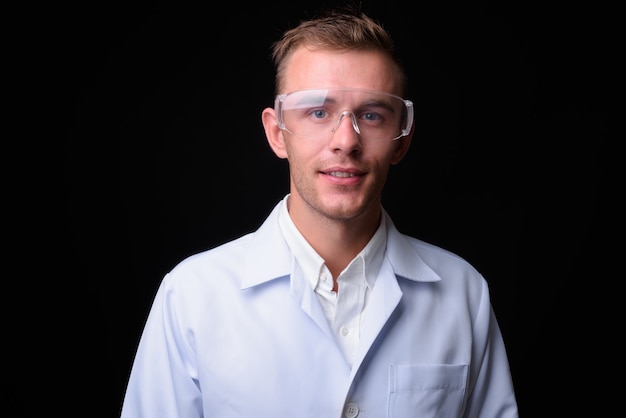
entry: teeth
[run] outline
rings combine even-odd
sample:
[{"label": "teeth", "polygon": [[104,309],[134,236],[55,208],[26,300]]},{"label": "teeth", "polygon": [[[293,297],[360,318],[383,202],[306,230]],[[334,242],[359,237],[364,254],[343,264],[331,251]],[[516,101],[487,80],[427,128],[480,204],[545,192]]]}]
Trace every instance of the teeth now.
[{"label": "teeth", "polygon": [[355,174],[344,172],[329,172],[328,174],[332,176],[339,177],[347,178],[348,177],[353,177],[354,175]]}]

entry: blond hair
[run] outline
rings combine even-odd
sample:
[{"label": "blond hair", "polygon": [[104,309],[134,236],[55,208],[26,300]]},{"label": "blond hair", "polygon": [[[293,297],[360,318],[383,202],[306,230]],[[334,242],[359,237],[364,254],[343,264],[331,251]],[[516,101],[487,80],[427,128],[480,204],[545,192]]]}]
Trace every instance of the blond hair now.
[{"label": "blond hair", "polygon": [[405,71],[395,49],[394,41],[382,24],[367,15],[356,6],[351,5],[341,8],[331,9],[316,17],[307,20],[301,21],[299,25],[284,32],[281,38],[272,44],[271,56],[275,67],[276,75],[275,88],[277,94],[282,92],[282,87],[285,69],[292,54],[298,47],[303,46],[318,49],[336,50],[379,51],[391,58],[396,65],[402,91],[405,92],[407,83]]}]

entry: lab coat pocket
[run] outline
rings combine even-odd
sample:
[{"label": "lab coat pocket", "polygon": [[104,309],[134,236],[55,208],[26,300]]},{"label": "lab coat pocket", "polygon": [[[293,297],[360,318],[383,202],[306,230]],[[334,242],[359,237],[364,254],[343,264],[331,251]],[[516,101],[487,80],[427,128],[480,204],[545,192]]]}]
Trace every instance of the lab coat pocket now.
[{"label": "lab coat pocket", "polygon": [[388,414],[389,418],[412,417],[428,418],[433,417],[455,417],[460,416],[466,387],[468,368],[468,364],[423,364],[419,365],[390,365],[390,390]]}]

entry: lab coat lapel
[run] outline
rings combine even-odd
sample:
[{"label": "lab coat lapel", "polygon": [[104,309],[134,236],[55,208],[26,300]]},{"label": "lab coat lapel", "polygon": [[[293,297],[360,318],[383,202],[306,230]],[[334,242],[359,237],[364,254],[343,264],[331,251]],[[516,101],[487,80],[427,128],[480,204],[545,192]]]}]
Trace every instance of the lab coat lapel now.
[{"label": "lab coat lapel", "polygon": [[391,264],[385,258],[371,294],[366,317],[363,324],[361,338],[356,351],[352,370],[351,379],[353,378],[375,340],[400,302],[402,296],[402,292],[399,286]]},{"label": "lab coat lapel", "polygon": [[314,291],[306,280],[302,271],[294,260],[290,282],[291,288],[291,295],[301,308],[318,326],[331,340],[335,340],[329,324],[323,312],[320,304]]}]

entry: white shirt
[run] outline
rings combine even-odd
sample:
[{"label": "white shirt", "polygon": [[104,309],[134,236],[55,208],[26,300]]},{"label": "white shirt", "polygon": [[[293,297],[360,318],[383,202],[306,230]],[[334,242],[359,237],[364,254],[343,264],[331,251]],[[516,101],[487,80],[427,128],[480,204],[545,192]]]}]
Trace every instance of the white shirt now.
[{"label": "white shirt", "polygon": [[291,251],[279,225],[280,203],[257,231],[184,260],[165,276],[156,294],[139,343],[129,379],[121,413],[121,418],[334,418],[435,417],[458,418],[517,418],[518,412],[504,344],[490,301],[487,282],[472,266],[455,254],[398,232],[385,211],[386,250],[370,296],[351,364],[347,361],[310,283]]},{"label": "white shirt", "polygon": [[322,258],[305,239],[292,221],[288,211],[288,194],[280,206],[279,217],[279,224],[288,246],[317,296],[326,317],[334,333],[338,343],[348,363],[352,364],[353,355],[360,337],[362,324],[366,311],[370,293],[381,267],[386,243],[386,228],[383,216],[379,227],[364,249],[360,252],[338,276],[338,292],[333,292],[333,281],[332,274],[326,266]]}]

